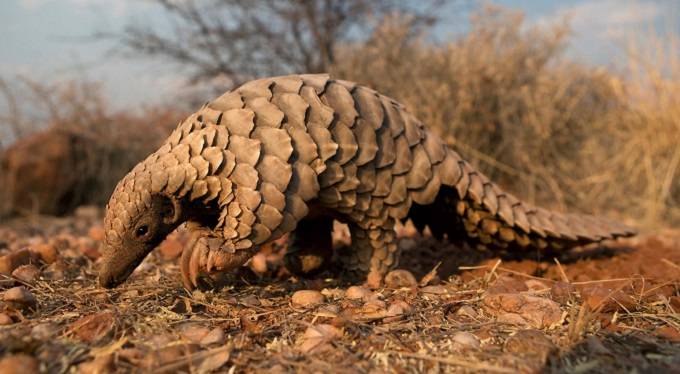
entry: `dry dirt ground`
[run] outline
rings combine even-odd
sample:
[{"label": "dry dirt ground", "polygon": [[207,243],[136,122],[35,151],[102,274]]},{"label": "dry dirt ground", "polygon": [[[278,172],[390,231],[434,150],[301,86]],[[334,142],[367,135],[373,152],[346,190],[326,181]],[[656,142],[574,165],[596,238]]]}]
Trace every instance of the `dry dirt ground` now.
[{"label": "dry dirt ground", "polygon": [[[568,372],[680,372],[680,231],[665,231],[597,248],[586,248],[555,258],[542,258],[535,252],[512,257],[458,247],[401,228],[400,245],[406,250],[399,270],[388,275],[385,288],[371,291],[331,276],[303,280],[289,275],[282,266],[281,253],[285,246],[284,239],[266,247],[244,269],[230,276],[219,290],[187,292],[181,285],[176,259],[187,234],[175,233],[139,267],[128,282],[114,290],[101,289],[95,282],[101,235],[100,211],[88,207],[65,219],[39,217],[3,222],[0,232],[0,373],[62,372],[306,372]],[[346,239],[341,232],[335,236],[339,246]]]}]

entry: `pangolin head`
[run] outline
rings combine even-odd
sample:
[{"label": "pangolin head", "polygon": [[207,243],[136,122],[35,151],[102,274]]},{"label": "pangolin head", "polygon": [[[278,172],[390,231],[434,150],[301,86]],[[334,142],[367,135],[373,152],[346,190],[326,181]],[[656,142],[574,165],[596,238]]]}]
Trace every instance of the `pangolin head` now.
[{"label": "pangolin head", "polygon": [[152,250],[162,242],[168,234],[174,230],[183,221],[181,205],[178,199],[170,194],[165,194],[160,191],[156,192],[150,187],[151,171],[141,163],[118,183],[107,205],[104,223],[105,228],[104,253],[103,261],[100,268],[99,279],[100,285],[107,288],[113,288],[125,281],[134,270]]}]

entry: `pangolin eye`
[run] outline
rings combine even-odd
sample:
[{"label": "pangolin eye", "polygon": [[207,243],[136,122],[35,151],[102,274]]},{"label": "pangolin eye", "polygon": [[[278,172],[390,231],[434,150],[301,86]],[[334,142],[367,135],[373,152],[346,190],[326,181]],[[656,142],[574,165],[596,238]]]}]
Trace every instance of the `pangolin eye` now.
[{"label": "pangolin eye", "polygon": [[141,225],[143,226],[139,226],[136,231],[136,235],[139,237],[141,237],[147,234],[148,232],[148,226],[146,225]]}]

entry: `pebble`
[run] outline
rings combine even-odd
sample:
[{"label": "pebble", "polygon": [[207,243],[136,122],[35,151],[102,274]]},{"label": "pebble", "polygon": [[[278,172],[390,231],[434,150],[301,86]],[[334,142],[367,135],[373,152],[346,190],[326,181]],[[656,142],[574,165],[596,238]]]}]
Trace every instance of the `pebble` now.
[{"label": "pebble", "polygon": [[199,343],[212,331],[207,327],[203,326],[193,323],[189,323],[182,326],[180,330],[181,330],[181,334],[183,338],[193,343]]},{"label": "pebble", "polygon": [[522,355],[529,354],[534,355],[538,355],[542,361],[546,360],[549,355],[558,348],[554,344],[543,332],[536,330],[529,329],[517,331],[517,333],[507,339],[504,349],[507,352]]},{"label": "pebble", "polygon": [[472,318],[476,318],[478,317],[478,313],[469,305],[462,305],[455,313],[461,316],[466,316]]},{"label": "pebble", "polygon": [[46,323],[41,323],[35,326],[31,330],[31,337],[41,341],[46,341],[54,337],[58,333],[59,329],[59,324],[52,322],[44,322]]},{"label": "pebble", "polygon": [[301,290],[296,292],[292,296],[292,304],[295,306],[308,307],[317,305],[321,304],[325,301],[325,297],[321,292],[313,290]]},{"label": "pebble", "polygon": [[0,326],[13,324],[14,323],[12,319],[8,314],[4,313],[0,313]]},{"label": "pebble", "polygon": [[37,306],[37,301],[34,295],[30,291],[26,290],[23,286],[18,286],[5,291],[3,299],[8,306],[13,309],[18,310],[35,310]]},{"label": "pebble", "polygon": [[386,287],[391,288],[401,288],[406,287],[408,288],[415,287],[419,284],[416,279],[412,273],[406,270],[401,269],[397,269],[389,272],[385,277],[385,283]]},{"label": "pebble", "polygon": [[23,265],[29,264],[31,260],[31,254],[29,250],[24,248],[10,253],[0,257],[0,274],[10,275],[14,270]]},{"label": "pebble", "polygon": [[203,346],[208,345],[216,345],[223,344],[225,340],[225,334],[223,328],[214,328],[199,341],[199,344]]},{"label": "pebble", "polygon": [[561,304],[565,304],[573,297],[572,294],[576,289],[570,284],[562,281],[556,281],[552,286],[550,290],[550,294],[552,299],[557,302]]},{"label": "pebble", "polygon": [[43,244],[39,244],[32,247],[42,261],[47,264],[51,264],[57,261],[58,256],[58,252],[56,248],[53,244],[49,243],[45,243]]},{"label": "pebble", "polygon": [[363,300],[367,299],[372,295],[372,291],[371,291],[366,288],[362,286],[351,286],[346,290],[345,295],[346,299],[357,300],[361,299]]},{"label": "pebble", "polygon": [[31,264],[23,265],[18,267],[12,272],[12,276],[26,283],[32,284],[37,279],[40,274],[40,270],[36,266]]},{"label": "pebble", "polygon": [[462,331],[459,331],[454,334],[452,338],[454,342],[466,347],[475,348],[480,348],[480,341],[478,337],[471,333]]},{"label": "pebble", "polygon": [[319,350],[328,343],[342,336],[342,331],[333,325],[325,324],[321,324],[308,327],[302,337],[298,340],[297,345],[301,352],[308,353]]},{"label": "pebble", "polygon": [[114,356],[110,354],[106,354],[108,355],[98,356],[91,361],[85,362],[78,365],[78,373],[89,374],[110,373],[115,372]]},{"label": "pebble", "polygon": [[39,373],[39,365],[38,361],[34,358],[26,354],[21,353],[17,354],[6,356],[0,360],[0,373],[7,374],[18,374]]},{"label": "pebble", "polygon": [[[513,313],[518,315],[527,322],[528,326],[535,328],[546,328],[561,321],[562,313],[559,304],[549,299],[530,295],[511,293],[486,295],[483,301],[486,310],[491,314],[498,316],[508,313]],[[520,321],[513,317],[516,322]]]}]

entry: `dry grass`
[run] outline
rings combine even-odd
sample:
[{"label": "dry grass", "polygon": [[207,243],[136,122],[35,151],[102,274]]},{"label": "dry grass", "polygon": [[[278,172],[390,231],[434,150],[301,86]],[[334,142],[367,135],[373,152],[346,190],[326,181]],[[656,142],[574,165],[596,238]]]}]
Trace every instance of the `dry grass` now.
[{"label": "dry grass", "polygon": [[[0,88],[4,94],[9,110],[7,115],[0,119],[0,127],[7,137],[9,146],[0,157],[0,214],[35,212],[54,214],[68,213],[81,204],[105,204],[116,183],[138,162],[157,148],[184,113],[180,108],[162,107],[151,107],[125,111],[114,111],[103,95],[98,85],[86,82],[69,82],[62,84],[46,85],[23,78],[17,78],[12,86],[0,80]],[[32,203],[26,203],[29,195]]]},{"label": "dry grass", "polygon": [[459,39],[438,45],[425,42],[410,25],[408,19],[394,17],[385,22],[365,44],[344,46],[342,61],[334,69],[336,75],[372,86],[402,101],[423,120],[442,134],[451,144],[492,178],[528,200],[559,209],[573,207],[582,211],[608,214],[636,221],[640,226],[677,225],[680,221],[680,184],[678,180],[680,157],[680,95],[678,79],[680,64],[676,55],[677,39],[669,41],[675,49],[661,44],[648,46],[644,50],[632,49],[627,73],[618,73],[571,62],[561,55],[569,35],[567,26],[559,25],[549,28],[525,28],[520,14],[490,7],[473,18],[472,31]]}]

